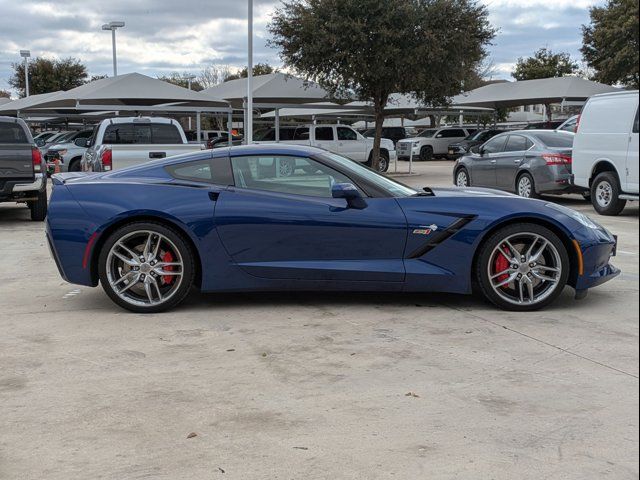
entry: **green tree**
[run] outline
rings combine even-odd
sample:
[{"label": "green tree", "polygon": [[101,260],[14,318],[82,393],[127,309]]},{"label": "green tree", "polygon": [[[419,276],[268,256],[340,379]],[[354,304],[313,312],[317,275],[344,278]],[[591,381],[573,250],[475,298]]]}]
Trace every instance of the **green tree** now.
[{"label": "green tree", "polygon": [[[277,71],[274,67],[266,63],[259,63],[253,66],[253,76],[265,75],[273,73]],[[228,81],[243,78],[247,78],[248,74],[248,67],[245,67],[236,73],[229,73],[225,76],[224,81]]]},{"label": "green tree", "polygon": [[[29,62],[29,80],[30,94],[39,94],[52,92],[60,90],[68,90],[80,86],[86,82],[88,76],[86,66],[77,59],[71,57],[63,59],[51,59],[40,57]],[[20,97],[24,97],[26,93],[25,88],[24,63],[12,63],[13,73],[9,80],[9,84],[14,88],[18,90]]]},{"label": "green tree", "polygon": [[546,48],[542,48],[535,52],[533,57],[525,58],[518,58],[515,68],[511,75],[517,80],[527,80],[557,77],[561,77],[577,73],[579,68],[577,63],[573,61],[568,53],[561,52],[557,54]]},{"label": "green tree", "polygon": [[[191,74],[185,73],[173,72],[168,75],[160,76],[157,77],[158,79],[184,88],[188,88],[189,84],[188,78]],[[203,90],[203,87],[195,76],[191,81],[191,89],[195,91],[199,91]]]},{"label": "green tree", "polygon": [[461,92],[464,80],[486,55],[485,48],[496,33],[489,23],[487,9],[475,0],[288,0],[276,12],[268,28],[273,36],[270,45],[279,48],[284,64],[309,79],[317,82],[335,96],[353,95],[371,102],[374,108],[376,132],[371,166],[376,169],[379,164],[379,150],[385,106],[391,93],[412,94],[426,105],[446,104],[450,97]]},{"label": "green tree", "polygon": [[595,70],[594,78],[598,81],[609,84],[620,84],[637,89],[640,87],[638,58],[639,54],[639,5],[637,0],[609,0],[605,6],[590,8],[591,24],[583,27],[583,46],[581,50],[584,59],[588,66]]}]

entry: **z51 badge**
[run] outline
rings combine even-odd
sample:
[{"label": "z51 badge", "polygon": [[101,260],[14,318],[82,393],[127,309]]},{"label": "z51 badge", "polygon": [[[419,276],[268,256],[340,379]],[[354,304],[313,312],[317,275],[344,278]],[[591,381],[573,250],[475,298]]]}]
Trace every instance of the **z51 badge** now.
[{"label": "z51 badge", "polygon": [[418,228],[414,229],[412,233],[414,234],[421,235],[428,235],[432,233],[433,232],[437,231],[438,227],[437,225],[433,224],[429,225],[431,226],[421,226]]}]

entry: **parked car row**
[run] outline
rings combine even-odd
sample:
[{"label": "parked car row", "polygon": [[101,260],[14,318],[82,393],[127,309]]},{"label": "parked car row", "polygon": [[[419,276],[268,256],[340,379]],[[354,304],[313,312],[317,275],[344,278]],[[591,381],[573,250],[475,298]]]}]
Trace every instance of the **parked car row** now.
[{"label": "parked car row", "polygon": [[629,200],[638,201],[639,187],[638,159],[639,155],[638,137],[639,131],[638,91],[624,91],[593,96],[586,103],[580,115],[570,118],[555,130],[524,130],[499,133],[478,147],[473,147],[458,159],[453,169],[454,183],[461,187],[475,186],[496,188],[515,193],[523,197],[534,198],[542,194],[579,193],[591,201],[596,211],[604,215],[618,215]]}]

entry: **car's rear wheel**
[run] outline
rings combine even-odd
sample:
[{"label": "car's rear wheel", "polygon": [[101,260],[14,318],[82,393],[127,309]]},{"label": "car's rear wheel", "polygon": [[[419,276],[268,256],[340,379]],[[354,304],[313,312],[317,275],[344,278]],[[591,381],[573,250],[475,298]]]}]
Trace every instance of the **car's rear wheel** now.
[{"label": "car's rear wheel", "polygon": [[616,175],[611,172],[603,172],[598,175],[593,182],[591,188],[591,198],[592,204],[597,212],[602,215],[614,216],[620,214],[626,205],[626,200],[619,199],[620,191],[619,183]]},{"label": "car's rear wheel", "polygon": [[520,196],[526,198],[537,198],[538,196],[535,189],[535,183],[533,177],[528,173],[522,173],[518,178],[516,185],[516,193]]},{"label": "car's rear wheel", "polygon": [[195,272],[194,256],[189,246],[181,234],[161,224],[153,222],[134,222],[118,229],[108,237],[99,255],[99,278],[105,292],[115,303],[126,309],[139,313],[151,313],[163,311],[174,307],[184,300],[193,285]]},{"label": "car's rear wheel", "polygon": [[421,148],[420,153],[420,160],[423,161],[429,161],[433,159],[433,148],[430,146],[425,146]]},{"label": "car's rear wheel", "polygon": [[530,311],[542,308],[554,301],[565,287],[569,275],[570,263],[568,253],[561,240],[551,230],[536,224],[520,223],[507,226],[494,233],[481,247],[476,264],[476,278],[484,297],[502,309],[517,311]]},{"label": "car's rear wheel", "polygon": [[468,171],[464,168],[460,168],[456,173],[456,186],[461,187],[469,187],[470,185],[470,181]]},{"label": "car's rear wheel", "polygon": [[73,159],[70,163],[68,169],[69,172],[80,172],[81,170],[81,160],[82,159],[78,158],[77,159]]},{"label": "car's rear wheel", "polygon": [[384,173],[388,171],[390,162],[389,161],[389,153],[386,151],[381,151],[380,153],[379,162],[379,166],[378,171],[382,173]]},{"label": "car's rear wheel", "polygon": [[46,217],[48,209],[48,205],[47,196],[46,190],[38,192],[37,200],[28,202],[28,204],[30,211],[30,216],[32,221],[44,221]]}]

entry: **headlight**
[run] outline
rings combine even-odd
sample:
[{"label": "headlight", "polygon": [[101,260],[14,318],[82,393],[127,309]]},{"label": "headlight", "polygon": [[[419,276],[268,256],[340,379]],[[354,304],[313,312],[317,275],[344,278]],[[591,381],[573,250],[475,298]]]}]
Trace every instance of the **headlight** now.
[{"label": "headlight", "polygon": [[419,146],[420,145],[420,141],[413,141],[412,144],[413,147]]},{"label": "headlight", "polygon": [[593,229],[600,230],[604,228],[592,220],[588,216],[581,213],[572,209],[559,205],[552,203],[547,203],[546,206],[554,209],[570,217],[584,226]]}]

